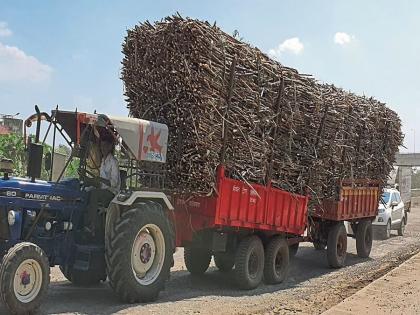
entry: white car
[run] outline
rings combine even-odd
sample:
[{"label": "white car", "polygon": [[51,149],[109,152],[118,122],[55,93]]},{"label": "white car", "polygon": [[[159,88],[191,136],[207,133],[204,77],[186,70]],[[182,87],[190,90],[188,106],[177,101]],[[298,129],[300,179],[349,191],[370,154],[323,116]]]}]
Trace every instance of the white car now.
[{"label": "white car", "polygon": [[404,203],[401,199],[400,193],[397,189],[389,188],[384,188],[382,196],[379,205],[378,215],[373,222],[374,229],[379,235],[382,239],[386,239],[390,237],[391,230],[398,230],[398,235],[402,236],[404,233],[406,222],[407,224],[406,215],[404,209]]}]

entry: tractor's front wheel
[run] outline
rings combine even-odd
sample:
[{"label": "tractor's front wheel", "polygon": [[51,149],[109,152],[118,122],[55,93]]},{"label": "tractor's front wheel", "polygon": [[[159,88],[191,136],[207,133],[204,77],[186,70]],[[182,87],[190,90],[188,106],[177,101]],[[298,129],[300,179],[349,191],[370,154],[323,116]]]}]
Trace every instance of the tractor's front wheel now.
[{"label": "tractor's front wheel", "polygon": [[0,269],[0,294],[3,301],[12,314],[28,314],[37,310],[40,306],[47,293],[50,279],[50,272],[49,263],[46,255],[40,247],[32,243],[24,242],[16,245],[10,249],[4,257]]},{"label": "tractor's front wheel", "polygon": [[147,201],[136,204],[136,208],[125,211],[112,226],[113,231],[107,231],[111,236],[106,238],[106,258],[108,275],[111,286],[123,302],[130,303],[147,302],[155,300],[167,281],[172,263],[173,247],[173,234],[170,221],[159,204],[151,201]]}]

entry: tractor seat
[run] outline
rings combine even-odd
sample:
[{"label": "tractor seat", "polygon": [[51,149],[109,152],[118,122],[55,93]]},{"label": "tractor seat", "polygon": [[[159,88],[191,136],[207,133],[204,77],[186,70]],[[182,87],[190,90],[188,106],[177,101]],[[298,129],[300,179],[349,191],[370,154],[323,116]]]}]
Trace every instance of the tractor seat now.
[{"label": "tractor seat", "polygon": [[[127,171],[123,170],[120,170],[120,182],[121,180],[120,190],[124,190],[127,189],[126,182],[127,175]],[[100,202],[99,201],[98,208],[98,213],[101,215],[105,213],[106,213],[107,207],[103,204]]]}]

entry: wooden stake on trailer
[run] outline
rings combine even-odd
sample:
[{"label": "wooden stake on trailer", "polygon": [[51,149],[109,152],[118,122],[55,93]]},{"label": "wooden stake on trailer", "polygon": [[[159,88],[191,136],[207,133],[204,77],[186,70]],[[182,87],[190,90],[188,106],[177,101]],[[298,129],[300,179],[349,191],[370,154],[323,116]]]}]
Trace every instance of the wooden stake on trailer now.
[{"label": "wooden stake on trailer", "polygon": [[222,147],[221,154],[220,158],[221,164],[225,164],[226,160],[225,158],[226,156],[226,148],[228,140],[229,134],[229,113],[231,106],[232,101],[231,101],[233,93],[235,76],[235,69],[237,60],[235,55],[232,61],[230,70],[229,81],[229,86],[228,93],[226,101],[226,109],[223,117],[222,126],[222,133],[223,131],[222,140]]},{"label": "wooden stake on trailer", "polygon": [[271,185],[271,181],[273,169],[274,158],[275,142],[278,136],[279,126],[281,119],[281,114],[282,102],[284,91],[284,80],[283,76],[281,76],[279,85],[279,89],[275,104],[275,112],[276,114],[275,125],[273,133],[273,138],[271,148],[271,156],[269,162],[269,166],[267,171],[266,180],[266,185]]}]

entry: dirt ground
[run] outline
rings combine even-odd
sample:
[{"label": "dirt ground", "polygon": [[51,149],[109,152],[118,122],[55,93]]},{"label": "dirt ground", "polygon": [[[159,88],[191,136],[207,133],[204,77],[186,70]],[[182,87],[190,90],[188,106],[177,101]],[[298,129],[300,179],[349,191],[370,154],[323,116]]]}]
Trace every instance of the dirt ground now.
[{"label": "dirt ground", "polygon": [[338,315],[361,314],[377,315],[384,314],[399,314],[403,315],[412,314],[420,314],[420,252],[382,277],[367,286],[337,305],[327,311],[322,315]]},{"label": "dirt ground", "polygon": [[[292,261],[288,279],[281,285],[268,286],[262,285],[253,291],[240,291],[235,288],[232,273],[223,274],[212,266],[206,274],[198,278],[193,277],[184,269],[182,248],[175,253],[175,265],[172,271],[172,277],[156,302],[147,304],[127,305],[120,303],[106,283],[90,288],[79,288],[72,285],[64,278],[58,268],[53,268],[50,287],[47,299],[39,314],[84,314],[88,315],[107,314],[291,314],[304,313],[319,314],[342,301],[412,256],[420,250],[420,208],[413,208],[409,216],[409,220],[404,237],[397,236],[394,230],[391,239],[382,241],[374,241],[371,257],[366,259],[359,258],[356,254],[355,241],[350,238],[348,246],[347,267],[337,270],[328,269],[325,251],[315,251],[311,244],[303,244]],[[6,314],[5,309],[0,305],[0,314]]]}]

